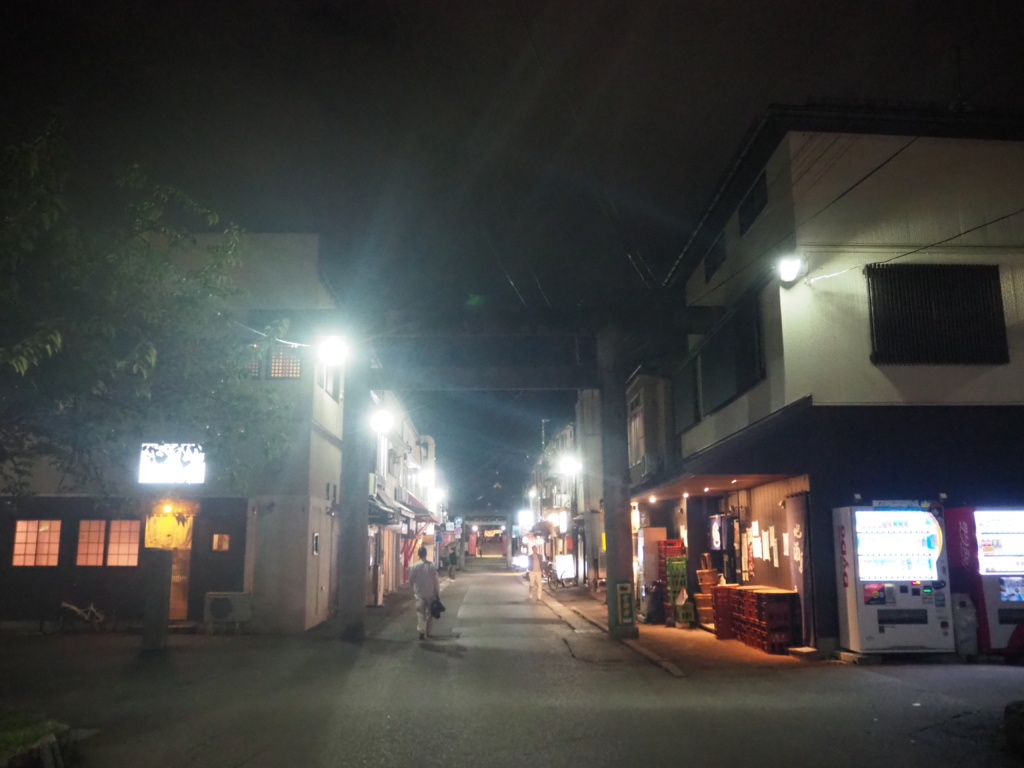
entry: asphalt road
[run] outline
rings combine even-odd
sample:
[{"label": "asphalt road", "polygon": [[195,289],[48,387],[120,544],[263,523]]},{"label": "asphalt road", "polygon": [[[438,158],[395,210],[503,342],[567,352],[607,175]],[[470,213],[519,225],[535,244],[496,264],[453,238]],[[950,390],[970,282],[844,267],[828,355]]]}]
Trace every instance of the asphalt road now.
[{"label": "asphalt road", "polygon": [[383,623],[362,646],[345,645],[322,632],[299,638],[181,636],[173,638],[173,651],[163,662],[137,660],[138,636],[0,637],[0,705],[44,711],[75,726],[100,728],[100,733],[83,744],[83,766],[464,766],[602,766],[681,765],[767,768],[771,766],[1017,766],[999,747],[999,724],[1004,703],[1024,696],[1024,668],[974,665],[909,665],[866,668],[834,664],[673,677],[581,620],[564,619],[546,605],[527,602],[527,584],[495,558],[458,575],[442,595],[448,610],[435,627],[436,639],[417,641],[413,614],[407,610]]}]

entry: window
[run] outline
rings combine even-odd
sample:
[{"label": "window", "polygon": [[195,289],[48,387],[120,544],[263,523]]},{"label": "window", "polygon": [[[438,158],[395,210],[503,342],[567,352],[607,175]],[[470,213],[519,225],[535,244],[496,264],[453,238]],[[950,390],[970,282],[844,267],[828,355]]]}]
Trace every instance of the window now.
[{"label": "window", "polygon": [[871,361],[876,365],[1001,365],[1010,362],[998,265],[903,264],[874,264],[866,266],[872,346]]},{"label": "window", "polygon": [[714,275],[725,261],[726,255],[724,233],[721,233],[712,245],[705,257],[704,262],[704,278],[706,284],[710,282]]},{"label": "window", "polygon": [[59,543],[61,527],[61,520],[16,520],[15,538],[12,566],[54,566],[58,564]]},{"label": "window", "polygon": [[760,305],[757,296],[744,302],[724,324],[710,337],[700,353],[700,396],[703,415],[709,415],[748,390],[765,377],[760,320]]},{"label": "window", "polygon": [[212,541],[212,551],[224,552],[229,551],[230,543],[230,534],[213,534]]},{"label": "window", "polygon": [[110,522],[110,532],[106,563],[109,566],[138,566],[138,561],[140,530],[140,520],[115,520]]},{"label": "window", "polygon": [[259,378],[261,373],[261,358],[259,352],[259,345],[254,344],[250,346],[250,352],[251,356],[248,365],[249,374],[253,378]]},{"label": "window", "polygon": [[281,344],[274,346],[270,362],[270,378],[299,378],[301,374],[301,357],[297,348]]},{"label": "window", "polygon": [[335,367],[326,372],[326,378],[325,389],[328,395],[338,401],[341,387],[340,386],[340,371]]},{"label": "window", "polygon": [[637,393],[628,403],[628,453],[630,467],[641,461],[645,453],[645,444],[643,414],[643,402],[642,393]]},{"label": "window", "polygon": [[105,540],[106,536],[106,520],[82,520],[79,524],[79,533],[76,560],[76,566],[103,566],[103,561]]},{"label": "window", "polygon": [[765,209],[768,198],[768,192],[765,172],[762,172],[755,183],[741,202],[738,209],[738,220],[739,232],[741,236],[750,228],[761,212]]},{"label": "window", "polygon": [[315,369],[316,385],[321,388],[326,389],[326,366],[322,363],[316,363]]}]

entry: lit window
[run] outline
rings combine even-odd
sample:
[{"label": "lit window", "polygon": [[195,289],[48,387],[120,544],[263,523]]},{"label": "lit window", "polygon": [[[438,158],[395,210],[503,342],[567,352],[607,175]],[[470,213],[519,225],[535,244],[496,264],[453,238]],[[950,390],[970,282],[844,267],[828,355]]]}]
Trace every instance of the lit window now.
[{"label": "lit window", "polygon": [[56,566],[58,562],[59,543],[61,524],[60,520],[18,520],[16,523],[14,548],[12,566]]},{"label": "lit window", "polygon": [[213,551],[228,551],[230,544],[230,534],[213,534],[212,545]]},{"label": "lit window", "polygon": [[255,344],[250,346],[252,356],[248,364],[249,373],[252,378],[259,378],[261,371],[261,359],[258,351],[259,347]]},{"label": "lit window", "polygon": [[301,374],[301,358],[299,352],[296,348],[280,344],[275,346],[270,360],[270,378],[299,378]]},{"label": "lit window", "polygon": [[106,520],[84,520],[79,522],[79,532],[76,565],[81,566],[103,566],[103,561],[105,536],[106,532]]},{"label": "lit window", "polygon": [[110,522],[110,534],[106,564],[110,566],[138,566],[138,560],[140,533],[140,520],[116,520]]}]

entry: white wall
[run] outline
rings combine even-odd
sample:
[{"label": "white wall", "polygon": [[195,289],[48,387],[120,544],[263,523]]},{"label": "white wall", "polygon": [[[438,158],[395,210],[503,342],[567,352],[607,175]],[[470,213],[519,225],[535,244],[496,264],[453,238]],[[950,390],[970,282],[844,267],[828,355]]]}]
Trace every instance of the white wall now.
[{"label": "white wall", "polygon": [[1024,206],[1024,143],[857,135],[792,133],[780,145],[768,163],[769,205],[745,236],[739,239],[735,212],[726,227],[727,261],[706,287],[701,265],[686,284],[690,303],[727,305],[760,269],[756,264],[793,251],[809,262],[808,278],[787,289],[774,282],[762,292],[762,315],[768,378],[682,435],[684,457],[718,442],[784,406],[810,395],[817,404],[981,404],[1024,403],[1024,214],[901,259],[900,263],[969,263],[1000,264],[1011,361],[1007,366],[877,366],[872,365],[866,282],[862,267],[951,237]]},{"label": "white wall", "polygon": [[874,366],[870,361],[871,346],[867,287],[862,264],[880,261],[903,252],[898,249],[849,249],[828,250],[806,249],[806,256],[812,265],[811,277],[839,272],[837,276],[779,289],[785,347],[785,387],[787,404],[810,394],[816,404],[987,404],[1024,402],[1024,248],[934,249],[903,259],[900,263],[971,263],[1000,265],[1010,356],[1010,364],[997,366]]}]

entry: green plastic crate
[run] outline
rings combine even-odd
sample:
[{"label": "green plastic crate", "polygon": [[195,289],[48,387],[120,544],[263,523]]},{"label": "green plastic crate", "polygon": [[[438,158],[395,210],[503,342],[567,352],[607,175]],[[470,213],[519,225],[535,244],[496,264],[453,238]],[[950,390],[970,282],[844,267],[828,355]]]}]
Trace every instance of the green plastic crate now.
[{"label": "green plastic crate", "polygon": [[693,623],[695,619],[694,607],[692,603],[687,602],[682,605],[675,606],[675,612],[676,622],[680,624],[686,624]]}]

